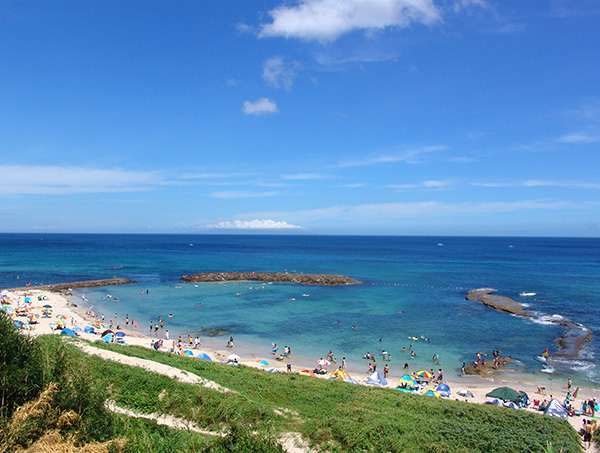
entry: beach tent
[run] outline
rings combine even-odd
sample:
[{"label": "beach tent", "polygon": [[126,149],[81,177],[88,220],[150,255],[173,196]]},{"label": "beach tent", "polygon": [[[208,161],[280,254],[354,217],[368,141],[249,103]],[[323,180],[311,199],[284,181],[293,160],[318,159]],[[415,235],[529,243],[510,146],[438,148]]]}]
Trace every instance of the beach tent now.
[{"label": "beach tent", "polygon": [[401,377],[398,383],[397,388],[401,389],[402,388],[416,389],[417,385],[415,378],[407,374]]},{"label": "beach tent", "polygon": [[112,332],[111,334],[107,334],[102,336],[101,340],[106,343],[111,343],[113,336]]},{"label": "beach tent", "polygon": [[375,385],[383,387],[389,384],[387,382],[383,375],[379,371],[375,371],[372,375],[367,378],[366,383],[366,384],[371,385]]},{"label": "beach tent", "polygon": [[504,401],[512,401],[516,403],[521,403],[521,395],[515,390],[511,388],[507,387],[499,387],[490,392],[486,394],[486,397],[496,398],[500,399]]},{"label": "beach tent", "polygon": [[504,402],[502,400],[495,398],[493,399],[488,401],[487,400],[485,404],[491,404],[499,406],[504,406]]},{"label": "beach tent", "polygon": [[61,331],[61,335],[76,336],[75,332],[72,332],[74,331],[68,328],[66,328]]},{"label": "beach tent", "polygon": [[94,328],[90,326],[87,326],[84,328],[84,332],[89,333],[95,334],[96,333]]},{"label": "beach tent", "polygon": [[552,399],[548,404],[543,414],[551,416],[563,418],[567,419],[569,415],[567,411],[560,403],[557,399]]},{"label": "beach tent", "polygon": [[197,357],[197,358],[208,361],[212,361],[212,359],[205,353],[200,353]]},{"label": "beach tent", "polygon": [[315,377],[315,373],[313,371],[309,370],[303,370],[299,372],[300,375],[304,375],[311,376]]},{"label": "beach tent", "polygon": [[442,397],[450,397],[451,392],[449,386],[445,384],[441,384],[437,387],[436,391],[440,393]]},{"label": "beach tent", "polygon": [[343,380],[347,378],[350,378],[349,374],[344,371],[340,369],[336,370],[330,375],[329,380]]},{"label": "beach tent", "polygon": [[464,397],[474,398],[472,397],[476,396],[469,390],[459,390],[457,393],[457,395]]},{"label": "beach tent", "polygon": [[508,401],[504,403],[504,407],[508,407],[514,409],[521,410],[520,406],[519,406],[515,403],[511,401]]},{"label": "beach tent", "polygon": [[114,334],[114,332],[112,330],[108,329],[103,332],[101,336],[103,337],[109,334]]},{"label": "beach tent", "polygon": [[120,337],[121,338],[126,336],[126,333],[121,331],[117,331],[115,335],[116,337]]},{"label": "beach tent", "polygon": [[353,379],[349,377],[348,378],[344,378],[343,381],[343,382],[347,382],[353,384],[359,384],[359,382],[354,379]]},{"label": "beach tent", "polygon": [[519,390],[518,392],[521,398],[521,402],[520,400],[521,405],[528,406],[530,405],[530,400],[526,392]]},{"label": "beach tent", "polygon": [[441,397],[441,394],[438,392],[434,390],[429,390],[425,392],[421,395],[428,396],[433,396],[437,398]]}]

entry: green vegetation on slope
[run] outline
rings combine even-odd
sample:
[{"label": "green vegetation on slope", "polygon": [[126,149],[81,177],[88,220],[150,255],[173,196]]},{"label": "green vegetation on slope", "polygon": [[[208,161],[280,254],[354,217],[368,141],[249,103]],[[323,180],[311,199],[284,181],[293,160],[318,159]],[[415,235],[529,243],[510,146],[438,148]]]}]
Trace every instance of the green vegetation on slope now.
[{"label": "green vegetation on slope", "polygon": [[[93,343],[94,347],[112,350],[130,356],[156,361],[214,381],[233,392],[223,392],[198,385],[185,384],[164,376],[85,354],[71,342],[57,336],[44,336],[31,343],[39,352],[39,356],[32,355],[42,366],[43,376],[36,392],[26,391],[19,404],[38,396],[39,390],[53,383],[60,390],[51,396],[56,414],[42,419],[30,438],[19,437],[10,428],[10,410],[2,419],[2,440],[26,447],[50,429],[58,429],[63,436],[73,438],[76,445],[117,440],[110,448],[116,451],[277,451],[275,440],[288,432],[299,432],[314,447],[332,451],[473,452],[545,451],[549,441],[557,451],[570,452],[580,451],[579,437],[565,420],[502,408],[415,396],[388,389],[370,388],[287,373],[275,374],[244,367],[232,367],[181,356],[174,356],[142,348]],[[211,437],[191,431],[170,429],[149,421],[110,413],[103,404],[107,400],[141,414],[169,414],[191,422],[203,429],[231,434],[225,437]],[[69,426],[57,421],[64,412],[76,414]]]}]

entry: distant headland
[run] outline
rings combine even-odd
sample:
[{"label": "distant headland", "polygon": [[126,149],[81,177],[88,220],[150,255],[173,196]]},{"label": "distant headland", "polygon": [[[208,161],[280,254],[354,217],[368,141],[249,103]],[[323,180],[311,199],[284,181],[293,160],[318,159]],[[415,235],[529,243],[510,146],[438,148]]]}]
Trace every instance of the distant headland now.
[{"label": "distant headland", "polygon": [[184,275],[181,279],[187,282],[193,282],[197,283],[202,282],[241,281],[280,282],[317,285],[356,285],[362,282],[342,275],[317,274],[290,273],[282,272],[201,272],[190,275]]}]

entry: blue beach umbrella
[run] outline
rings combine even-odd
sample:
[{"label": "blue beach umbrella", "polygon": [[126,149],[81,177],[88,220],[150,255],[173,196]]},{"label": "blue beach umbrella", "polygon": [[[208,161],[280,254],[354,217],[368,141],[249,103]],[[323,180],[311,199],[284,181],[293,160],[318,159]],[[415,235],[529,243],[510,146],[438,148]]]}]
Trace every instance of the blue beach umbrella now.
[{"label": "blue beach umbrella", "polygon": [[183,354],[185,354],[192,357],[194,356],[193,352],[189,350],[185,350],[184,349]]},{"label": "blue beach umbrella", "polygon": [[258,363],[263,365],[267,366],[270,364],[265,360],[261,360],[259,361],[258,362]]},{"label": "blue beach umbrella", "polygon": [[121,338],[126,336],[126,333],[121,331],[117,331],[115,335],[116,337],[120,337]]},{"label": "blue beach umbrella", "polygon": [[212,359],[205,353],[200,353],[197,357],[197,358],[208,361],[212,361]]},{"label": "blue beach umbrella", "polygon": [[271,368],[267,370],[270,373],[279,373],[280,371],[278,369],[274,368]]}]

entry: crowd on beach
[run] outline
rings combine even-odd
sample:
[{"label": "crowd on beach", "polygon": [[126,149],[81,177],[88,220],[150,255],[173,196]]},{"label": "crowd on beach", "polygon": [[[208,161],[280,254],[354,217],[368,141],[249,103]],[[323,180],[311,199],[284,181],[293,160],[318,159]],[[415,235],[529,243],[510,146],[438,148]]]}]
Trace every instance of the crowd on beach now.
[{"label": "crowd on beach", "polygon": [[[149,335],[143,336],[139,329],[139,324],[127,314],[122,321],[116,312],[113,316],[97,315],[91,311],[76,311],[74,302],[67,304],[65,299],[52,294],[34,290],[19,294],[4,294],[3,306],[18,322],[26,316],[17,316],[26,314],[28,322],[23,324],[25,331],[35,334],[47,333],[70,328],[83,337],[97,341],[98,335],[84,334],[83,329],[87,325],[127,331],[127,342],[176,354],[181,354],[192,349],[197,350],[201,348],[200,336],[180,336],[171,340],[167,321],[172,315],[165,317],[161,316],[149,322]],[[596,427],[597,402],[592,393],[584,398],[579,389],[573,390],[570,378],[566,390],[566,395],[561,404],[571,415],[588,417],[580,431],[586,440],[591,437],[585,433],[593,432]],[[404,363],[403,371],[420,382],[422,393],[427,389],[435,390],[435,386],[441,384],[460,385],[460,381],[447,382],[442,366],[433,367],[421,376],[417,375],[417,371],[409,372],[409,360]],[[317,363],[321,362],[318,368],[300,371],[313,375],[330,376],[334,374],[326,369],[332,365],[349,376],[348,372],[355,374],[358,372],[350,370],[345,356],[339,361],[331,349]],[[391,354],[383,348],[380,354],[366,353],[364,357],[368,364],[365,369],[367,376],[380,371],[380,362],[384,363],[382,374],[385,379],[392,378]],[[291,347],[286,345],[280,353],[278,346],[274,342],[270,352],[277,362],[282,362],[280,370],[292,372]],[[493,359],[490,364],[486,359],[489,355],[478,352],[473,362],[482,367],[492,365],[499,368],[506,366],[506,357],[501,357],[499,349],[495,349],[492,353]],[[482,383],[468,387],[476,396],[471,400],[485,403],[485,396],[490,384]],[[260,367],[259,361],[254,359],[243,359],[238,356],[230,361],[234,363]],[[530,409],[539,410],[547,406],[554,397],[550,396],[550,400],[534,400]],[[227,362],[228,352],[214,351],[208,351],[219,361]],[[401,351],[411,357],[411,353],[416,354],[411,343]],[[236,346],[231,336],[225,346],[229,352]],[[534,392],[545,396],[543,385],[538,387]],[[441,361],[435,353],[431,358],[437,366]],[[463,362],[462,370],[465,375],[466,367]],[[400,387],[390,383],[389,387]],[[434,368],[439,369],[434,374]],[[354,382],[364,381],[364,378]],[[52,308],[44,307],[49,304]],[[41,320],[44,324],[39,326]]]}]

